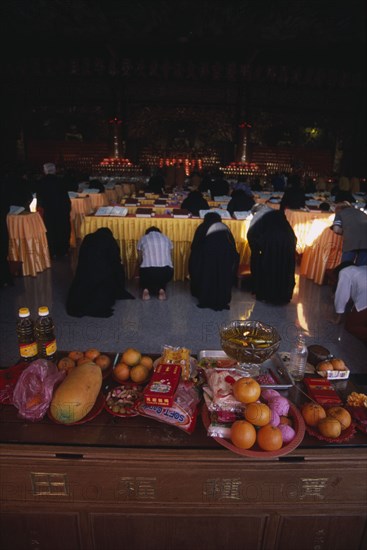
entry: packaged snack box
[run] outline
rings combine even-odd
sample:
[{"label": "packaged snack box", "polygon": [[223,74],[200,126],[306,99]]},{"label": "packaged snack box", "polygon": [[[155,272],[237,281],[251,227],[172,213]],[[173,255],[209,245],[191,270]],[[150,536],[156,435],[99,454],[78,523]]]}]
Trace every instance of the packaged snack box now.
[{"label": "packaged snack box", "polygon": [[149,383],[144,391],[144,400],[147,405],[163,405],[169,407],[173,405],[175,395],[181,376],[181,366],[176,364],[170,364],[160,363],[153,374]]}]

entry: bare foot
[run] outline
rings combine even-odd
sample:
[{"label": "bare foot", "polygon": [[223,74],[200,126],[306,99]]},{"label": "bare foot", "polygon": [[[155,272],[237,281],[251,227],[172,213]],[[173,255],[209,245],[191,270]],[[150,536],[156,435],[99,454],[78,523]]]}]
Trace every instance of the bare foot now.
[{"label": "bare foot", "polygon": [[162,289],[160,289],[159,292],[158,299],[161,300],[165,300],[167,299],[165,291]]},{"label": "bare foot", "polygon": [[142,298],[144,301],[150,300],[150,295],[148,289],[144,289],[143,291]]}]

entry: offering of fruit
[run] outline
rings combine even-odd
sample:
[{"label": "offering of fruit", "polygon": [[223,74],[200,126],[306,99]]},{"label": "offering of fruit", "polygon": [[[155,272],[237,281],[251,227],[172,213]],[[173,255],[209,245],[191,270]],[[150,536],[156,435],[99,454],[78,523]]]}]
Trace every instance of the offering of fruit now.
[{"label": "offering of fruit", "polygon": [[270,423],[271,417],[271,410],[268,405],[258,402],[254,402],[246,406],[244,415],[246,420],[252,424],[256,426],[264,426]]},{"label": "offering of fruit", "polygon": [[317,426],[320,420],[326,417],[326,413],[324,408],[320,405],[312,402],[308,402],[301,408],[301,413],[305,421],[306,425],[311,426]]},{"label": "offering of fruit", "polygon": [[283,438],[281,430],[277,427],[267,424],[259,429],[257,436],[257,442],[260,448],[265,451],[276,451],[282,448],[283,442]]},{"label": "offering of fruit", "polygon": [[93,361],[100,355],[100,351],[98,349],[94,348],[89,348],[91,349],[86,350],[84,354],[84,356]]},{"label": "offering of fruit", "polygon": [[121,361],[130,367],[132,367],[140,363],[141,357],[141,352],[134,348],[129,347],[122,354]]},{"label": "offering of fruit", "polygon": [[117,381],[123,382],[129,380],[130,376],[130,367],[124,363],[121,362],[116,365],[113,371],[114,376]]},{"label": "offering of fruit", "polygon": [[254,379],[250,377],[242,377],[235,382],[232,387],[234,397],[238,401],[242,403],[247,404],[255,402],[259,399],[261,392],[261,387],[258,382]]},{"label": "offering of fruit", "polygon": [[342,427],[339,421],[335,418],[331,416],[327,416],[323,418],[318,422],[317,427],[318,430],[322,436],[334,439],[338,438],[341,435]]},{"label": "offering of fruit", "polygon": [[101,369],[103,371],[107,370],[111,364],[111,360],[110,357],[104,354],[101,354],[97,356],[97,357],[94,361]]},{"label": "offering of fruit", "polygon": [[327,415],[335,418],[340,422],[342,431],[343,430],[348,429],[352,422],[352,419],[350,414],[345,408],[338,406],[334,406],[336,407],[332,407],[327,410]]},{"label": "offering of fruit", "polygon": [[245,420],[237,420],[232,424],[231,428],[230,437],[233,444],[237,447],[243,449],[250,449],[255,444],[256,440],[256,429],[252,424]]},{"label": "offering of fruit", "polygon": [[113,377],[119,382],[133,381],[138,384],[143,384],[148,380],[153,369],[153,359],[146,355],[141,355],[140,351],[134,348],[127,348],[123,353],[122,351],[120,362],[113,368]]},{"label": "offering of fruit", "polygon": [[62,371],[66,371],[67,372],[75,367],[76,365],[75,361],[69,356],[67,357],[61,358],[57,364],[57,368]]},{"label": "offering of fruit", "polygon": [[130,376],[131,380],[137,383],[142,383],[146,381],[149,377],[150,372],[148,368],[142,364],[138,364],[138,365],[133,366],[130,371]]}]

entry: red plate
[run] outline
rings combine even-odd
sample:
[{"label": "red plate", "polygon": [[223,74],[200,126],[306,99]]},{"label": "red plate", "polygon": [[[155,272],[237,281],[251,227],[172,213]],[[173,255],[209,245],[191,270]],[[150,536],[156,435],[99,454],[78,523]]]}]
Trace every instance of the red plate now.
[{"label": "red plate", "polygon": [[105,404],[105,397],[102,391],[98,394],[95,404],[89,413],[85,417],[80,420],[76,422],[70,423],[64,423],[59,421],[55,419],[51,413],[50,408],[47,412],[48,416],[54,423],[66,426],[69,426],[83,424],[92,420],[98,416],[103,409]]},{"label": "red plate", "polygon": [[337,438],[332,438],[323,436],[323,435],[311,426],[306,426],[306,430],[308,434],[320,440],[325,441],[331,443],[339,443],[347,441],[354,436],[356,431],[356,425],[352,422],[350,426],[346,429],[342,431],[340,436]]},{"label": "red plate", "polygon": [[[292,441],[276,451],[263,451],[255,444],[252,449],[241,449],[235,446],[228,439],[214,437],[215,441],[233,452],[240,455],[251,458],[265,459],[273,458],[285,455],[297,448],[303,439],[305,431],[305,424],[302,416],[295,405],[289,402],[290,406],[289,413],[293,421],[293,427],[296,433],[296,434]],[[202,411],[202,418],[206,431],[210,424],[210,415],[206,405],[204,404]]]},{"label": "red plate", "polygon": [[[137,402],[140,400],[143,394],[143,387],[140,385],[132,383],[126,383],[119,386],[114,387],[107,395],[104,407],[108,413],[114,416],[125,418],[130,418],[138,415],[139,414],[136,407]],[[119,405],[124,408],[124,411],[122,412],[113,411],[111,407],[108,403],[110,398],[114,398],[117,406],[117,399],[122,399],[123,403]],[[123,394],[119,397],[115,394],[120,390]]]}]

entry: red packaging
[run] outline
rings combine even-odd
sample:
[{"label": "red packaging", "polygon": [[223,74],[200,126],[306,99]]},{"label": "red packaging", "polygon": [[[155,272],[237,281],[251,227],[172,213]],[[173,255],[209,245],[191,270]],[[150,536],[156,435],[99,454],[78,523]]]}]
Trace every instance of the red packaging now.
[{"label": "red packaging", "polygon": [[163,363],[158,365],[152,376],[150,381],[144,391],[144,400],[147,405],[163,405],[170,408],[173,405],[175,393],[177,389],[181,376],[181,366],[174,364],[167,364]]},{"label": "red packaging", "polygon": [[304,383],[306,384],[309,395],[316,401],[321,404],[338,404],[342,403],[342,401],[335,390],[332,386],[329,380],[321,378],[304,378]]}]

